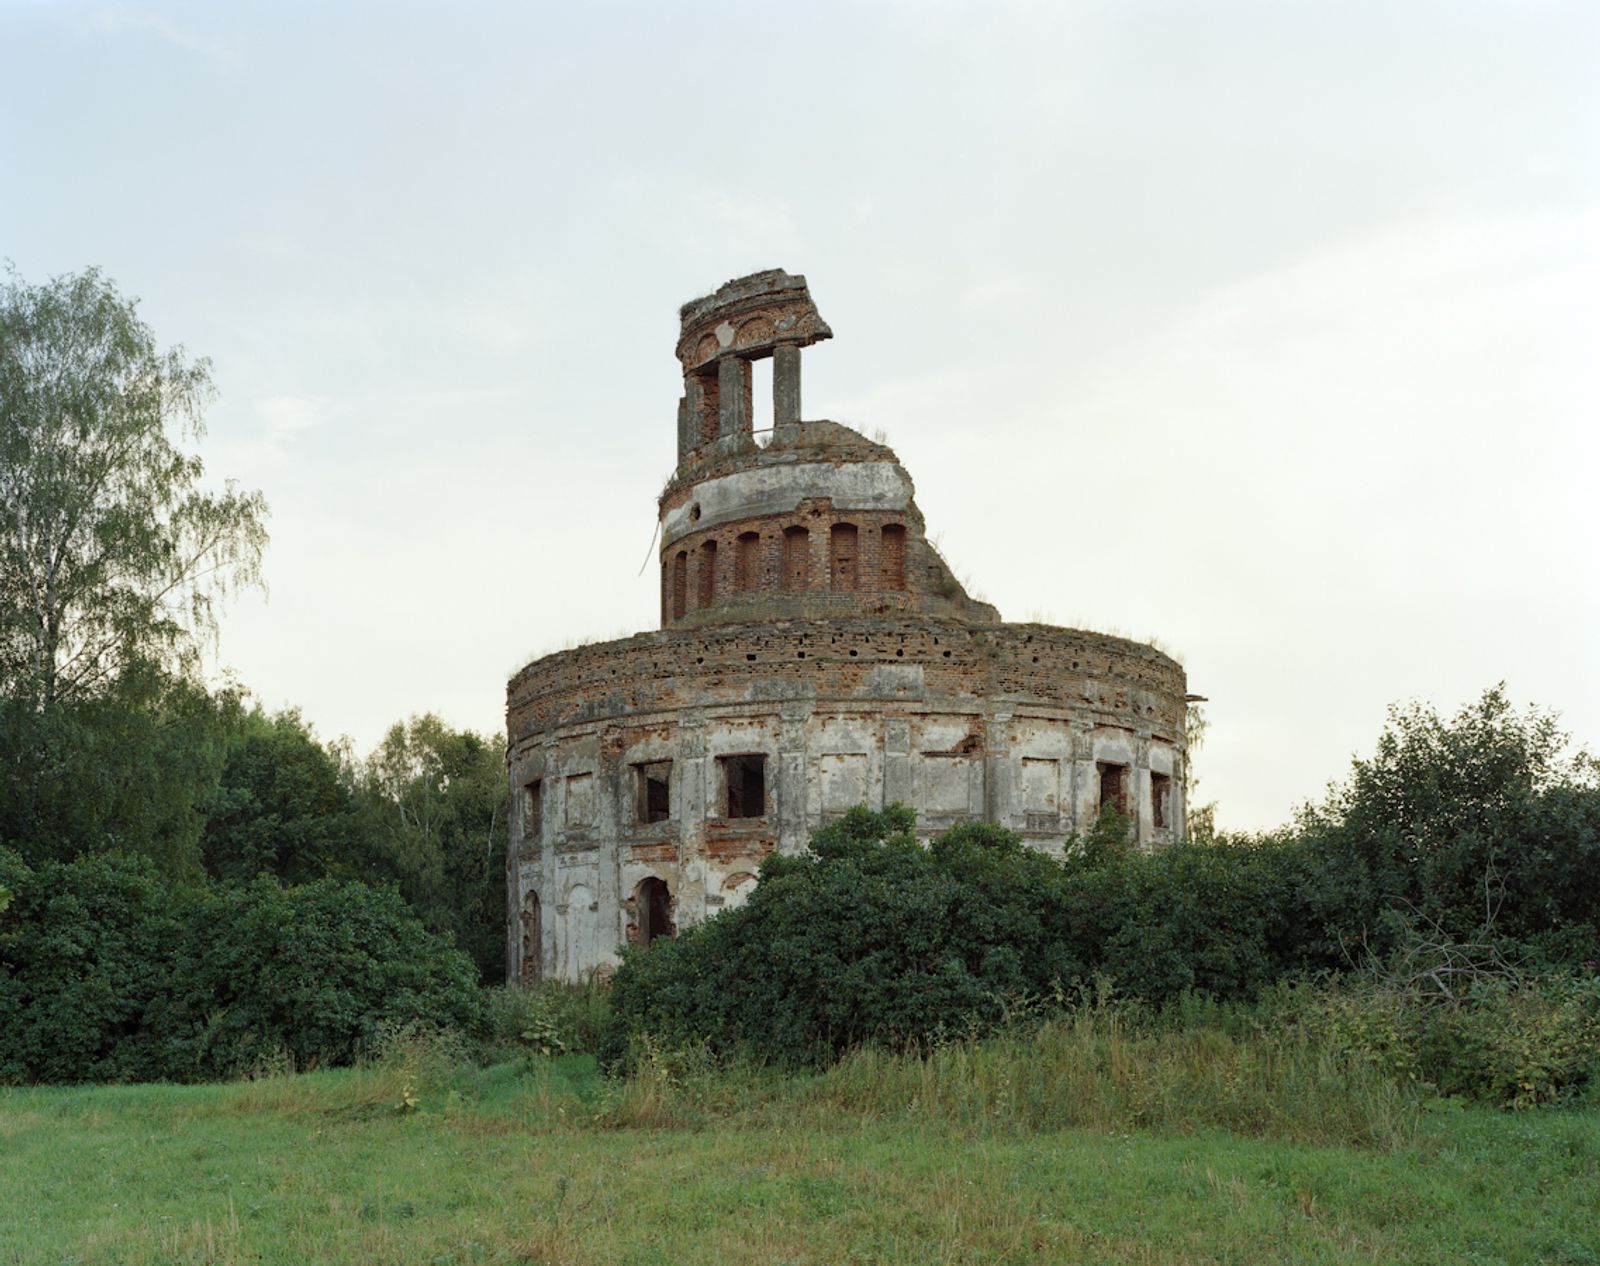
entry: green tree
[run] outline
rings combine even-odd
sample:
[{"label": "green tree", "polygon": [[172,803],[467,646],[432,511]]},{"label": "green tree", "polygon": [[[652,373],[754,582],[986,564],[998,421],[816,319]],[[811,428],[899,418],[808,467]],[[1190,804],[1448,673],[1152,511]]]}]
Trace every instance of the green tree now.
[{"label": "green tree", "polygon": [[228,736],[218,789],[207,816],[202,840],[206,873],[226,881],[241,882],[265,873],[290,883],[303,883],[326,877],[383,879],[383,873],[372,873],[370,850],[361,834],[366,825],[336,756],[320,744],[296,711],[290,709],[270,716],[257,707],[242,715]]},{"label": "green tree", "polygon": [[1585,752],[1572,752],[1554,714],[1532,708],[1519,712],[1498,686],[1448,720],[1422,703],[1394,707],[1372,757],[1353,761],[1350,777],[1302,814],[1301,829],[1306,848],[1307,888],[1328,935],[1384,952],[1407,920],[1422,920],[1452,938],[1514,938],[1570,958],[1600,953],[1600,769]]},{"label": "green tree", "polygon": [[195,877],[200,871],[200,838],[223,765],[226,737],[238,711],[238,698],[228,690],[213,695],[194,682],[169,676],[148,665],[130,665],[114,684],[91,696],[39,709],[25,700],[0,696],[0,841],[8,841],[32,863],[115,849],[148,856],[168,878]]},{"label": "green tree", "polygon": [[131,663],[146,661],[179,670],[193,669],[202,637],[215,631],[215,602],[233,588],[257,582],[267,508],[259,493],[205,490],[201,459],[179,445],[203,434],[202,412],[212,393],[208,361],[188,359],[180,347],[162,351],[136,307],[94,268],[32,287],[11,271],[0,289],[0,689],[41,709],[105,692]]},{"label": "green tree", "polygon": [[197,683],[199,652],[215,631],[216,602],[237,587],[258,582],[266,509],[260,494],[204,488],[202,461],[182,446],[202,435],[202,411],[212,393],[208,362],[161,348],[132,301],[94,269],[32,286],[10,269],[0,286],[0,834],[34,860],[113,848],[145,853],[170,877],[197,871],[199,830],[221,766],[221,729],[238,702],[229,691],[213,698]]},{"label": "green tree", "polygon": [[390,878],[430,930],[449,934],[471,955],[486,983],[504,979],[505,909],[505,858],[508,798],[504,738],[454,730],[431,713],[394,725],[359,772],[359,792],[366,816],[369,878]]}]

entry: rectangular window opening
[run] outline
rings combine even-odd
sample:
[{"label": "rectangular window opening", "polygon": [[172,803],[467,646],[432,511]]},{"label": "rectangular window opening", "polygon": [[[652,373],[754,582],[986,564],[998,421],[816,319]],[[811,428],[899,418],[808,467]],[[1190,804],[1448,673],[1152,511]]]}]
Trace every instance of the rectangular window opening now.
[{"label": "rectangular window opening", "polygon": [[525,839],[538,839],[541,833],[542,815],[542,780],[535,779],[525,784],[523,790],[523,835]]},{"label": "rectangular window opening", "polygon": [[636,765],[636,811],[637,821],[642,824],[655,823],[669,820],[671,815],[670,792],[671,760]]},{"label": "rectangular window opening", "polygon": [[1152,822],[1155,829],[1167,829],[1170,824],[1170,804],[1171,778],[1167,775],[1152,773],[1151,778]]},{"label": "rectangular window opening", "polygon": [[775,413],[773,393],[773,373],[774,363],[769,357],[751,362],[751,388],[752,402],[751,417],[755,444],[765,447],[771,440],[775,423]]},{"label": "rectangular window opening", "polygon": [[765,756],[758,754],[721,757],[719,762],[722,767],[725,792],[724,815],[729,818],[758,818],[766,815],[765,781]]},{"label": "rectangular window opening", "polygon": [[1126,766],[1102,762],[1097,764],[1100,785],[1098,808],[1102,811],[1109,807],[1114,808],[1117,812],[1126,814],[1125,783]]}]

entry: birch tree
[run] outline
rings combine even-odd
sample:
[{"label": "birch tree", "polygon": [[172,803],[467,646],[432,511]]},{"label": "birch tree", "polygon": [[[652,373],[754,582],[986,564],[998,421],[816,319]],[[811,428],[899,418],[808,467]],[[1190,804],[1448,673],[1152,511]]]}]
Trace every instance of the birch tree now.
[{"label": "birch tree", "polygon": [[267,508],[259,492],[204,487],[202,461],[184,446],[203,436],[203,410],[213,397],[209,361],[189,358],[180,346],[163,351],[136,309],[96,268],[30,286],[10,269],[0,288],[0,687],[8,697],[41,710],[101,693],[135,660],[186,673],[216,629],[216,603],[237,588],[259,584]]}]

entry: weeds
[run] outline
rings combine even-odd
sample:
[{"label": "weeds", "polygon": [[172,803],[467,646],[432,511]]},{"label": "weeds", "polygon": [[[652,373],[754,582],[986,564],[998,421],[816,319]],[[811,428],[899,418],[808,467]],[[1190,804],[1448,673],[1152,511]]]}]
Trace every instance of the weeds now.
[{"label": "weeds", "polygon": [[487,991],[490,1035],[481,1054],[488,1061],[533,1055],[546,1056],[595,1050],[607,1011],[607,985],[593,979],[576,986],[544,981],[534,986],[511,986]]},{"label": "weeds", "polygon": [[741,1058],[720,1061],[704,1047],[672,1048],[645,1034],[637,1038],[628,1058],[629,1076],[617,1084],[598,1116],[612,1128],[693,1128],[708,1121],[823,1126],[840,1116],[1024,1136],[1068,1129],[1181,1133],[1216,1127],[1244,1135],[1388,1149],[1405,1145],[1413,1135],[1425,1094],[1357,1055],[1322,1040],[1318,1030],[1292,1016],[1302,1002],[1290,994],[1261,1010],[1188,998],[1160,1011],[1114,1000],[1104,983],[1067,1008],[1037,1000],[1011,999],[1006,1029],[996,1037],[948,1036],[911,1052],[860,1047],[820,1074],[785,1074]]},{"label": "weeds", "polygon": [[1317,1044],[1305,1028],[1234,1035],[1215,1025],[1175,1028],[1165,1019],[1145,1020],[1131,1008],[1094,1004],[1041,1024],[1029,1031],[947,1045],[920,1055],[895,1055],[871,1049],[857,1050],[815,1081],[807,1097],[814,1105],[892,1119],[917,1118],[963,1128],[983,1128],[1030,1134],[1072,1128],[1122,1132],[1145,1129],[1179,1133],[1207,1127],[1298,1141],[1389,1148],[1405,1145],[1414,1133],[1421,1098],[1367,1065]]}]

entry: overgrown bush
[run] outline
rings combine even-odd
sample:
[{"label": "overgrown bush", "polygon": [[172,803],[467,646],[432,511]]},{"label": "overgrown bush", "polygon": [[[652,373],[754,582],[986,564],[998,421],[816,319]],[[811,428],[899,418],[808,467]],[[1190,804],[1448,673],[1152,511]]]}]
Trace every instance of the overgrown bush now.
[{"label": "overgrown bush", "polygon": [[167,1074],[160,1027],[150,1024],[150,1014],[170,998],[176,947],[183,931],[173,911],[170,891],[147,858],[102,855],[67,864],[46,862],[31,870],[17,853],[0,849],[0,880],[15,896],[0,925],[0,1081],[153,1080]]},{"label": "overgrown bush", "polygon": [[174,1076],[223,1077],[264,1050],[282,1046],[298,1066],[346,1063],[386,1030],[405,1025],[476,1031],[484,1017],[473,963],[445,937],[428,932],[395,891],[330,880],[289,888],[263,877],[244,887],[191,889],[178,900],[186,935],[174,974],[171,998]]},{"label": "overgrown bush", "polygon": [[0,880],[17,895],[0,928],[0,1081],[192,1080],[229,1075],[266,1057],[287,1056],[297,1067],[347,1062],[385,1030],[406,1024],[475,1030],[482,1021],[482,1003],[470,959],[420,925],[395,892],[331,881],[289,889],[263,878],[243,888],[169,888],[146,859],[104,855],[29,868],[13,853],[0,855]]},{"label": "overgrown bush", "polygon": [[641,1032],[672,1045],[700,1042],[786,1064],[819,1064],[866,1042],[898,1047],[987,1032],[1021,1001],[1067,996],[1098,976],[1109,979],[1119,996],[1155,1004],[1195,991],[1226,998],[1249,998],[1297,962],[1296,853],[1281,843],[1228,847],[1181,845],[1149,855],[1113,845],[1127,827],[1108,817],[1064,865],[998,827],[968,822],[920,846],[910,812],[896,805],[879,814],[860,808],[815,835],[807,855],[769,858],[748,904],[627,958],[614,983],[613,1011],[600,1048],[607,1067],[621,1067]]},{"label": "overgrown bush", "polygon": [[1056,861],[1022,846],[1012,833],[979,823],[960,826],[924,849],[913,836],[914,816],[900,805],[877,813],[859,807],[813,836],[811,851],[800,857],[769,856],[749,902],[644,951],[629,951],[613,983],[612,1007],[599,1052],[607,1067],[620,1067],[642,1032],[675,1045],[704,1041],[721,1051],[746,1050],[761,1058],[788,1064],[820,1063],[866,1041],[898,1045],[933,1034],[978,1032],[1001,1018],[1007,997],[1043,991],[1083,970],[1057,932],[1066,914],[1064,875]]},{"label": "overgrown bush", "polygon": [[488,1035],[485,1042],[485,1056],[491,1059],[530,1054],[550,1055],[596,1051],[607,1016],[609,989],[606,984],[593,980],[581,985],[568,985],[548,980],[535,986],[508,986],[485,991]]},{"label": "overgrown bush", "polygon": [[1447,992],[1412,987],[1391,972],[1373,970],[1331,983],[1311,996],[1303,1020],[1329,1047],[1365,1061],[1395,1080],[1416,1082],[1442,1097],[1520,1109],[1569,1100],[1600,1084],[1600,980],[1559,975],[1525,979],[1515,974],[1476,975],[1458,990]]},{"label": "overgrown bush", "polygon": [[1091,849],[1081,861],[1069,855],[1065,870],[1065,909],[1063,919],[1051,932],[1069,948],[1064,958],[1081,965],[1078,982],[1090,974],[1111,978],[1120,996],[1159,1004],[1192,991],[1221,998],[1248,998],[1303,964],[1303,904],[1295,886],[1302,859],[1293,841],[1266,840],[1213,844],[1181,843],[1156,853],[1099,853]]}]

